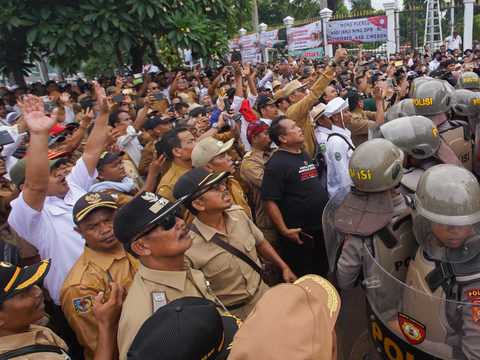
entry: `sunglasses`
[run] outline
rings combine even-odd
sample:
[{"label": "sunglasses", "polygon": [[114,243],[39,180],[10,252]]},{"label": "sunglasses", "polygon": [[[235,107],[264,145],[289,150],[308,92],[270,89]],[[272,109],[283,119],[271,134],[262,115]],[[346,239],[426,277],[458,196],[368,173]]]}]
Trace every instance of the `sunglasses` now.
[{"label": "sunglasses", "polygon": [[226,185],[222,182],[219,182],[212,185],[212,186],[208,188],[204,191],[202,192],[197,196],[195,197],[197,198],[201,197],[201,196],[212,189],[213,189],[217,191],[222,191],[226,189]]},{"label": "sunglasses", "polygon": [[186,81],[179,81],[176,83],[180,84],[184,84],[188,82]]},{"label": "sunglasses", "polygon": [[161,89],[157,86],[153,87],[150,89],[153,90]]},{"label": "sunglasses", "polygon": [[148,235],[152,232],[160,225],[167,231],[171,229],[175,226],[176,222],[175,216],[181,219],[183,219],[183,213],[182,211],[178,206],[174,211],[166,216],[159,220],[158,219],[157,225],[153,227],[143,234],[138,238],[143,237]]}]

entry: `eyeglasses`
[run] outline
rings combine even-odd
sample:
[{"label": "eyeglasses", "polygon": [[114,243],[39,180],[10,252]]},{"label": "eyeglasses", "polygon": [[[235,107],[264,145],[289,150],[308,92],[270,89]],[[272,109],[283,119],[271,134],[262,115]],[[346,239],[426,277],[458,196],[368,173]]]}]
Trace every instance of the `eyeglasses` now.
[{"label": "eyeglasses", "polygon": [[183,219],[183,213],[181,209],[177,207],[173,212],[164,217],[158,221],[158,223],[146,232],[141,235],[137,240],[142,237],[149,235],[152,232],[160,225],[167,231],[171,229],[175,226],[176,222],[175,216],[181,219]]},{"label": "eyeglasses", "polygon": [[376,81],[382,81],[382,82],[387,80],[385,79],[379,79]]},{"label": "eyeglasses", "polygon": [[179,81],[176,83],[181,84],[185,84],[188,82],[186,81]]},{"label": "eyeglasses", "polygon": [[153,90],[161,89],[157,86],[153,87],[150,89]]},{"label": "eyeglasses", "polygon": [[202,192],[197,196],[194,198],[198,198],[200,197],[204,194],[212,189],[216,190],[217,191],[222,191],[226,189],[226,185],[222,182],[219,182],[212,185],[212,186],[208,188],[204,191]]}]

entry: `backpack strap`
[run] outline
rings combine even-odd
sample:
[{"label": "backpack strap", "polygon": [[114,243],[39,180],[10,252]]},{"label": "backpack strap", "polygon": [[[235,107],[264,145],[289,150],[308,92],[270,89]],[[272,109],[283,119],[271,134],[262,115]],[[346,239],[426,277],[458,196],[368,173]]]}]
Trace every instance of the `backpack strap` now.
[{"label": "backpack strap", "polygon": [[350,143],[343,135],[336,133],[332,133],[328,135],[327,141],[327,143],[329,139],[333,136],[337,136],[342,138],[347,144],[350,150],[351,149],[353,151],[355,150],[354,146],[350,144]]},{"label": "backpack strap", "polygon": [[52,345],[31,345],[29,346],[23,347],[15,350],[9,351],[1,355],[0,356],[0,360],[4,360],[11,359],[25,355],[29,354],[38,353],[55,353],[61,355],[66,359],[71,359],[62,348]]}]

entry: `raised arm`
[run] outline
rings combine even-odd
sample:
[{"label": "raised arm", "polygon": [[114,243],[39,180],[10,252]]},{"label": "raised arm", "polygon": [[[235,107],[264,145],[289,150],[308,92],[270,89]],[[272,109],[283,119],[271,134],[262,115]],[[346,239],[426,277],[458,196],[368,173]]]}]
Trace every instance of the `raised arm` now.
[{"label": "raised arm", "polygon": [[61,150],[68,151],[73,152],[80,145],[83,138],[91,122],[95,117],[92,110],[88,108],[85,110],[82,109],[82,119],[79,128],[75,132],[75,133],[71,138],[67,145]]},{"label": "raised arm", "polygon": [[107,100],[104,89],[96,82],[94,82],[95,91],[100,109],[99,113],[92,131],[86,143],[84,153],[82,157],[90,176],[93,176],[99,159],[103,151],[104,145],[107,139],[108,119],[110,112],[110,107]]},{"label": "raised arm", "polygon": [[27,205],[39,212],[41,211],[48,192],[50,172],[50,168],[48,156],[48,133],[57,121],[58,107],[52,111],[51,117],[47,117],[44,112],[43,98],[39,96],[37,104],[31,94],[24,98],[24,102],[21,108],[26,124],[30,131],[30,138],[29,155],[27,159],[25,180],[23,190],[23,198]]},{"label": "raised arm", "polygon": [[[252,72],[245,60],[243,70],[243,74],[246,76],[248,84],[250,89],[250,93],[254,96],[258,95],[257,94],[257,92],[254,80],[253,79]],[[238,81],[237,84],[238,86]]]}]

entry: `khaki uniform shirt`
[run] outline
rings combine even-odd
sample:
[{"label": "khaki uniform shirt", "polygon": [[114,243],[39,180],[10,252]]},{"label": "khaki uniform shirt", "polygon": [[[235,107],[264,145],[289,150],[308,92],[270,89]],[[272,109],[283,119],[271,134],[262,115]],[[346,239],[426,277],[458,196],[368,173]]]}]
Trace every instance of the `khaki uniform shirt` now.
[{"label": "khaki uniform shirt", "polygon": [[158,110],[159,114],[161,114],[165,113],[167,109],[169,104],[167,99],[163,98],[165,99],[157,101],[153,104],[152,109],[153,110]]},{"label": "khaki uniform shirt", "polygon": [[[175,163],[172,163],[170,170],[163,176],[157,188],[156,193],[167,198],[169,201],[174,201],[178,200],[173,197],[173,190],[174,186],[180,177],[184,174],[190,170]],[[187,226],[191,224],[194,218],[194,214],[193,216],[182,204],[180,207],[183,212],[184,216],[184,220]]]},{"label": "khaki uniform shirt", "polygon": [[29,258],[38,255],[38,250],[32,245],[22,238],[11,228],[7,222],[8,216],[10,212],[10,207],[7,203],[7,198],[15,189],[14,185],[7,178],[0,177],[0,240],[11,245],[16,246],[19,252],[19,256],[22,258]]},{"label": "khaki uniform shirt", "polygon": [[75,263],[66,278],[60,293],[60,300],[64,314],[70,325],[76,334],[80,345],[84,347],[85,360],[93,359],[96,350],[99,333],[97,320],[93,312],[93,301],[100,291],[104,291],[107,302],[111,291],[109,284],[109,279],[105,271],[108,269],[114,281],[125,288],[127,294],[133,282],[136,273],[138,269],[138,260],[128,253],[122,256],[99,252],[85,246],[84,252]]},{"label": "khaki uniform shirt", "polygon": [[150,138],[149,142],[145,145],[143,151],[141,152],[141,156],[138,168],[139,171],[148,171],[150,163],[153,161],[153,157],[155,149],[155,142],[157,141],[150,137]]},{"label": "khaki uniform shirt", "polygon": [[362,111],[361,115],[355,113],[351,113],[351,123],[346,125],[347,129],[351,131],[351,138],[353,143],[356,148],[364,142],[368,140],[368,130],[369,126],[375,123],[376,112],[366,111]]},{"label": "khaki uniform shirt", "polygon": [[192,268],[201,270],[210,284],[213,291],[225,306],[240,304],[252,299],[261,283],[260,275],[249,265],[242,260],[210,241],[214,235],[231,245],[239,250],[261,266],[256,249],[264,240],[263,234],[246,215],[240,206],[233,205],[230,209],[224,211],[224,215],[226,223],[227,233],[225,234],[203,223],[197,217],[193,221],[201,235],[189,231],[193,241],[192,247],[184,254],[192,264]]},{"label": "khaki uniform shirt", "polygon": [[[63,349],[67,352],[68,348],[64,341],[48,328],[35,325],[30,325],[29,331],[22,333],[0,337],[0,354],[3,354],[9,351],[16,350],[23,347],[34,345],[51,345],[59,347]],[[41,360],[63,360],[66,358],[62,355],[50,352],[45,353],[39,353],[29,354],[28,357],[25,356],[13,358],[16,359]]]},{"label": "khaki uniform shirt", "polygon": [[205,282],[205,277],[201,271],[195,270],[190,268],[184,264],[182,271],[165,271],[150,269],[140,263],[138,271],[135,277],[129,293],[123,305],[122,313],[119,322],[117,339],[120,358],[122,360],[126,359],[128,351],[136,335],[140,328],[147,319],[153,315],[154,297],[154,293],[159,293],[163,292],[166,298],[163,304],[164,305],[176,299],[189,296],[202,297],[214,301],[213,297],[207,290]]},{"label": "khaki uniform shirt", "polygon": [[289,107],[285,115],[295,122],[301,128],[304,136],[304,141],[301,147],[302,150],[306,151],[311,158],[314,156],[317,143],[312,120],[311,121],[309,113],[315,103],[323,93],[333,78],[333,77],[336,68],[328,66],[322,73],[316,83],[312,87],[309,94],[304,97],[301,101]]},{"label": "khaki uniform shirt", "polygon": [[138,189],[134,186],[130,191],[129,193],[122,192],[118,190],[112,189],[108,189],[100,190],[104,192],[105,192],[109,194],[114,198],[118,208],[122,207],[132,200],[135,195],[138,191]]},{"label": "khaki uniform shirt", "polygon": [[276,151],[272,148],[265,152],[264,152],[251,146],[251,150],[245,154],[241,169],[241,175],[249,184],[255,206],[255,223],[262,232],[267,229],[274,229],[275,226],[264,207],[260,196],[265,167],[265,165],[274,153]]},{"label": "khaki uniform shirt", "polygon": [[[198,103],[198,96],[195,92],[189,91],[185,92],[189,97],[189,104],[192,105],[195,103]],[[175,92],[175,96],[177,96],[182,92],[177,91]]]},{"label": "khaki uniform shirt", "polygon": [[[241,165],[243,160],[242,159],[245,153],[244,144],[240,138],[235,140],[233,145],[228,152],[228,154],[234,162],[238,160],[239,164],[235,166],[236,171],[233,175],[236,181],[238,181],[242,188],[244,193],[248,196],[250,189],[248,183],[241,177],[240,172]],[[216,137],[214,138],[224,143],[228,142],[232,137],[231,132],[226,132],[226,133],[214,136]],[[234,148],[237,147],[238,151]]]},{"label": "khaki uniform shirt", "polygon": [[233,176],[229,176],[226,180],[226,187],[233,205],[238,205],[242,207],[248,217],[250,218],[252,217],[248,205],[248,199],[244,193],[242,188],[239,183],[235,180]]}]

